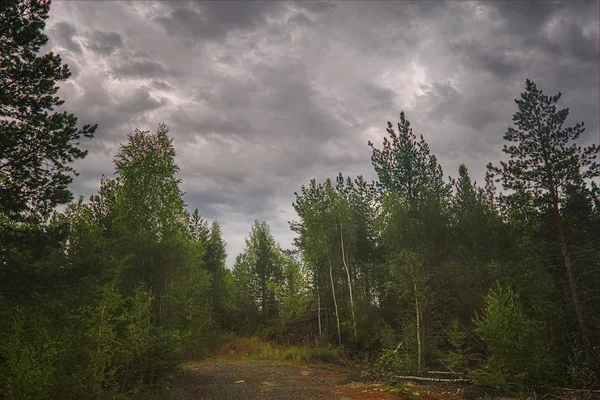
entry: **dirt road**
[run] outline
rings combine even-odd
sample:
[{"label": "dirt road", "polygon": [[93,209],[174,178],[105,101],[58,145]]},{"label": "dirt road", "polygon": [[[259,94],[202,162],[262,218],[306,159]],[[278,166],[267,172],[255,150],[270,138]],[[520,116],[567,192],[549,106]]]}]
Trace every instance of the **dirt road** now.
[{"label": "dirt road", "polygon": [[360,371],[336,365],[321,365],[305,366],[291,362],[246,360],[211,359],[186,364],[181,372],[172,380],[171,398],[185,400],[226,400],[233,399],[256,400],[305,400],[314,399],[343,400],[358,399],[385,400],[403,398],[385,391],[390,389],[382,384],[360,382]]}]

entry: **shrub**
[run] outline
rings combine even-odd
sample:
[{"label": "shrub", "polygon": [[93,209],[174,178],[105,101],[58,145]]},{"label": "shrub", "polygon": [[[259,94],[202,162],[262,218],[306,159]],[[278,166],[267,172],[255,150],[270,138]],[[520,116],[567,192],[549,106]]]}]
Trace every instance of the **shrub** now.
[{"label": "shrub", "polygon": [[467,336],[467,331],[457,320],[453,320],[452,324],[444,330],[444,334],[448,342],[452,348],[445,356],[445,361],[450,368],[455,371],[466,371],[468,367],[468,362],[467,357],[463,354]]},{"label": "shrub", "polygon": [[0,366],[0,373],[2,377],[0,381],[0,392],[5,400],[14,399],[31,399],[52,398],[53,380],[54,382],[58,349],[56,340],[52,338],[46,329],[42,327],[28,326],[19,313],[13,320],[11,325],[7,332],[0,335],[0,357],[4,359]]},{"label": "shrub", "polygon": [[402,374],[413,374],[418,372],[418,363],[414,356],[405,352],[397,352],[386,348],[374,364],[375,371],[383,373]]},{"label": "shrub", "polygon": [[474,317],[475,331],[483,340],[487,346],[488,358],[483,370],[472,371],[471,375],[477,384],[492,386],[507,391],[546,380],[553,375],[555,366],[545,339],[542,325],[538,322],[527,317],[517,295],[512,289],[503,287],[498,284],[485,298],[486,306],[481,315]]}]

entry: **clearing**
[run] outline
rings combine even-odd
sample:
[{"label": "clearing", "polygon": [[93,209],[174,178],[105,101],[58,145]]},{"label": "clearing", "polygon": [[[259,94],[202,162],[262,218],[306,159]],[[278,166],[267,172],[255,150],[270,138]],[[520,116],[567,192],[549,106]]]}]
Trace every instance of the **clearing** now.
[{"label": "clearing", "polygon": [[214,357],[206,360],[189,362],[172,378],[168,398],[184,400],[224,400],[228,399],[263,400],[278,399],[300,400],[319,399],[340,400],[361,399],[365,400],[420,399],[457,399],[462,398],[463,387],[454,385],[424,386],[405,382],[400,390],[385,383],[361,378],[361,365],[345,363],[308,363],[284,360],[262,360],[248,355],[248,349],[243,346],[234,346],[230,344],[221,348]]}]

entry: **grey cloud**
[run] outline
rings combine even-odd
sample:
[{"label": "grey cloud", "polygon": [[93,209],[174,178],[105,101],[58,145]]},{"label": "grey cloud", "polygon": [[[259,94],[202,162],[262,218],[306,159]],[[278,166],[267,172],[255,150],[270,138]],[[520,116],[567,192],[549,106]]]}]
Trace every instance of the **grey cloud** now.
[{"label": "grey cloud", "polygon": [[[554,1],[519,1],[517,2],[499,2],[491,3],[491,7],[497,10],[499,16],[504,23],[506,33],[519,38],[524,45],[538,48],[540,50],[560,56],[574,57],[582,61],[597,61],[599,52],[597,34],[590,37],[583,34],[583,26],[585,22],[597,25],[598,21],[599,3],[595,1],[578,1],[574,2]],[[558,20],[554,40],[547,37],[545,31],[552,20]]]},{"label": "grey cloud", "polygon": [[289,24],[291,23],[295,23],[299,25],[308,26],[314,26],[315,22],[311,19],[304,13],[300,12],[296,12],[298,13],[294,13],[291,17],[287,18],[289,19],[285,22]]},{"label": "grey cloud", "polygon": [[221,186],[219,190],[197,191],[187,194],[185,199],[188,204],[196,204],[201,205],[203,214],[212,219],[221,219],[224,206],[231,212],[236,212],[245,215],[253,215],[262,219],[270,214],[270,210],[276,209],[278,201],[276,197],[270,192],[255,190],[232,191],[231,189],[225,186]]},{"label": "grey cloud", "polygon": [[279,2],[265,1],[226,1],[204,2],[188,1],[184,2],[174,2],[164,3],[164,12],[151,18],[165,28],[168,33],[204,39],[215,39],[220,38],[232,31],[248,30],[264,23],[267,15],[281,10],[283,5]]},{"label": "grey cloud", "polygon": [[191,132],[202,135],[210,135],[214,134],[225,135],[242,135],[251,133],[251,127],[242,120],[230,116],[218,115],[210,115],[210,113],[202,113],[192,114],[183,109],[178,109],[170,115],[169,120],[173,121],[179,129],[183,128],[184,131]]},{"label": "grey cloud", "polygon": [[87,47],[96,53],[107,56],[110,55],[120,48],[123,47],[124,43],[122,36],[116,32],[111,32],[93,31],[88,37]]},{"label": "grey cloud", "polygon": [[424,94],[420,96],[423,103],[429,105],[430,109],[428,113],[428,118],[434,120],[443,121],[456,110],[457,106],[462,99],[460,95],[451,83],[443,83],[435,82],[431,85],[421,85],[422,89],[424,89]]},{"label": "grey cloud", "polygon": [[163,77],[168,76],[166,68],[159,62],[150,58],[132,58],[134,57],[126,59],[117,59],[112,62],[112,71],[115,76],[125,77],[144,78]]},{"label": "grey cloud", "polygon": [[53,26],[53,37],[56,42],[71,52],[78,55],[82,53],[82,49],[80,44],[78,42],[74,41],[74,37],[78,34],[77,28],[73,25],[65,21],[61,21]]},{"label": "grey cloud", "polygon": [[496,77],[500,79],[508,79],[512,77],[521,70],[523,60],[516,55],[510,55],[510,49],[503,45],[493,48],[489,42],[464,42],[455,40],[449,42],[451,50],[459,52],[464,58],[464,63],[468,65],[472,68],[481,69],[488,71]]},{"label": "grey cloud", "polygon": [[554,48],[563,49],[562,53],[575,58],[579,61],[586,62],[591,62],[598,61],[600,54],[600,50],[598,38],[594,38],[589,36],[585,36],[581,26],[575,21],[566,21],[562,20],[558,29],[557,35],[557,43],[552,43]]},{"label": "grey cloud", "polygon": [[308,0],[304,1],[300,1],[294,2],[294,6],[300,9],[308,11],[312,13],[319,13],[334,10],[336,6],[335,2],[331,1],[327,1],[323,0],[324,1],[312,0]]},{"label": "grey cloud", "polygon": [[153,97],[147,88],[140,87],[132,93],[117,99],[118,107],[123,114],[133,115],[145,112],[148,112],[167,105],[166,99],[157,99]]},{"label": "grey cloud", "polygon": [[176,89],[173,86],[166,82],[158,80],[152,80],[150,84],[151,87],[159,90],[168,91],[172,91]]},{"label": "grey cloud", "polygon": [[395,102],[394,98],[396,94],[394,91],[379,84],[371,82],[365,82],[360,84],[358,90],[360,90],[359,95],[366,100],[364,109],[356,110],[357,113],[367,114],[381,109],[392,108]]},{"label": "grey cloud", "polygon": [[544,25],[554,13],[566,7],[573,7],[577,2],[549,1],[521,0],[523,1],[501,1],[490,3],[488,6],[495,8],[498,12],[500,17],[506,25],[507,32],[512,32],[512,34],[520,36],[527,41],[538,36],[541,32]]},{"label": "grey cloud", "polygon": [[[504,156],[501,151],[504,135],[516,107],[513,101],[523,91],[526,77],[534,80],[546,93],[564,92],[562,106],[571,107],[570,124],[584,120],[588,129],[581,141],[598,140],[598,40],[586,30],[597,29],[598,2],[363,2],[297,2],[293,3],[179,2],[147,3],[53,3],[55,21],[69,20],[71,28],[50,31],[51,42],[65,49],[64,37],[76,37],[82,31],[89,49],[104,57],[92,61],[75,52],[64,57],[79,68],[79,75],[60,85],[66,109],[78,115],[82,123],[99,123],[97,138],[90,145],[90,156],[76,167],[82,173],[73,187],[75,191],[88,192],[95,178],[112,173],[112,159],[119,143],[135,128],[155,130],[160,121],[170,126],[189,208],[198,208],[205,217],[222,221],[231,261],[240,248],[254,218],[264,219],[277,228],[278,241],[290,240],[286,221],[294,218],[292,194],[313,177],[321,181],[337,174],[374,176],[367,139],[381,144],[388,119],[394,123],[404,109],[417,134],[423,134],[447,173],[455,176],[459,163],[466,162],[474,179],[482,183],[486,164]],[[111,42],[106,34],[118,31],[122,38]]]},{"label": "grey cloud", "polygon": [[[140,86],[134,89],[120,93],[111,93],[102,79],[92,79],[88,74],[83,74],[79,79],[81,86],[81,92],[74,90],[72,84],[65,84],[59,93],[66,102],[60,109],[74,113],[78,118],[79,124],[98,124],[98,129],[95,136],[98,140],[111,141],[119,140],[136,127],[140,127],[144,122],[145,115],[160,108],[165,107],[169,102],[165,99],[155,97],[146,87]],[[155,129],[156,123],[151,121],[152,129]]]}]

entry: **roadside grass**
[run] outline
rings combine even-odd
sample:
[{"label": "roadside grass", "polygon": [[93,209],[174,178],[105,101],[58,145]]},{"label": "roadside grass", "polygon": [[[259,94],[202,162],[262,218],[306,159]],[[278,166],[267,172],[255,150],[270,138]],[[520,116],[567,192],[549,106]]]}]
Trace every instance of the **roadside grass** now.
[{"label": "roadside grass", "polygon": [[239,358],[259,360],[292,361],[306,363],[316,362],[331,363],[340,363],[345,360],[344,353],[342,349],[338,347],[323,345],[316,346],[302,345],[282,345],[264,341],[257,337],[249,337],[236,339],[222,346],[216,353],[217,357],[230,358]]}]

